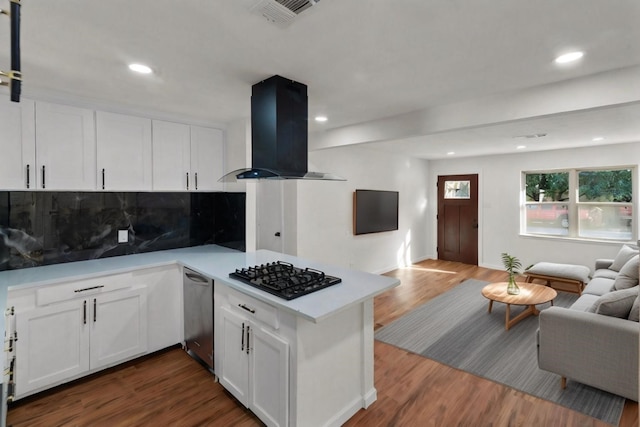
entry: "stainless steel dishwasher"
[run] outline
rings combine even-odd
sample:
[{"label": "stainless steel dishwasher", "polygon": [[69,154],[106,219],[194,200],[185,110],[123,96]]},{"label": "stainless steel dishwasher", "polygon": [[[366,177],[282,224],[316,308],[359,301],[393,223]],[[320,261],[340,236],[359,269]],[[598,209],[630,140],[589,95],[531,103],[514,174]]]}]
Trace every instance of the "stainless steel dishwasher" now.
[{"label": "stainless steel dishwasher", "polygon": [[192,356],[196,356],[199,359],[213,371],[214,368],[213,355],[214,348],[213,343],[214,331],[213,322],[213,285],[211,280],[185,267],[183,271],[184,326],[185,348]]}]

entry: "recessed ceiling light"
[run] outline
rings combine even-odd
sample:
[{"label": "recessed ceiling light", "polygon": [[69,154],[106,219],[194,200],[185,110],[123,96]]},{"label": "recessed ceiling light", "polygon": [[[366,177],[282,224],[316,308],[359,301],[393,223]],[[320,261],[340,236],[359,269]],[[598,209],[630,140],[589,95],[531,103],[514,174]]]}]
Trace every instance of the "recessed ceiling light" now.
[{"label": "recessed ceiling light", "polygon": [[456,153],[452,151],[449,152],[447,152],[447,155],[453,155]]},{"label": "recessed ceiling light", "polygon": [[315,119],[315,121],[320,122],[326,122],[328,120],[326,116],[316,116]]},{"label": "recessed ceiling light", "polygon": [[518,138],[531,139],[542,138],[547,136],[547,133],[537,133],[535,134],[519,135],[512,138]]},{"label": "recessed ceiling light", "polygon": [[580,51],[574,51],[576,52],[571,52],[558,56],[555,60],[555,62],[559,64],[563,64],[575,61],[583,57],[584,53]]},{"label": "recessed ceiling light", "polygon": [[143,64],[135,63],[131,63],[133,64],[129,64],[129,69],[136,72],[143,74],[148,74],[152,73],[152,69],[148,66]]},{"label": "recessed ceiling light", "polygon": [[516,149],[521,150],[526,148],[526,146],[524,145],[518,145],[516,148]]},{"label": "recessed ceiling light", "polygon": [[602,141],[606,138],[603,137],[595,137],[591,140],[594,142],[597,142]]}]

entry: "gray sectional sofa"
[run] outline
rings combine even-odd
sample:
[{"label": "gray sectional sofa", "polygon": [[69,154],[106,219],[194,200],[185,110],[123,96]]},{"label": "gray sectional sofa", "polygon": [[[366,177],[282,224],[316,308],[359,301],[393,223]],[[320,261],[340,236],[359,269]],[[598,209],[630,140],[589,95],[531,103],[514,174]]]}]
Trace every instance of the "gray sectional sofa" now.
[{"label": "gray sectional sofa", "polygon": [[538,364],[540,369],[559,374],[563,380],[558,383],[565,386],[567,380],[578,382],[638,401],[638,378],[640,326],[638,322],[640,311],[640,300],[638,296],[639,257],[637,248],[624,245],[614,260],[597,260],[594,274],[579,298],[570,308],[552,307],[541,311],[539,318],[538,343]]}]

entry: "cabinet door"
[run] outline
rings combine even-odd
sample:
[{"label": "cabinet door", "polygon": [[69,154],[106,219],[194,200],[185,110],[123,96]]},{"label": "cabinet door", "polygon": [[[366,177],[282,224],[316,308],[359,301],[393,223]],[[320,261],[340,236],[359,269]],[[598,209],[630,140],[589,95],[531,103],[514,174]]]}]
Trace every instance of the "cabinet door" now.
[{"label": "cabinet door", "polygon": [[74,300],[67,302],[16,313],[16,328],[19,338],[16,342],[16,396],[20,397],[33,391],[63,382],[67,379],[77,376],[89,370],[89,308],[86,304],[86,300]]},{"label": "cabinet door", "polygon": [[88,299],[91,309],[91,315],[88,321],[91,325],[90,364],[92,370],[101,367],[114,364],[123,360],[146,352],[147,346],[147,330],[146,287],[140,287],[128,290],[115,292],[95,296]]},{"label": "cabinet door", "polygon": [[194,182],[191,189],[201,191],[223,191],[223,183],[217,181],[223,176],[224,156],[224,136],[222,131],[218,129],[207,128],[195,126],[191,126],[191,170],[194,177]]},{"label": "cabinet door", "polygon": [[152,189],[152,157],[151,120],[137,117],[97,111],[96,115],[97,137],[97,177],[98,189],[113,191],[126,191],[133,190],[146,191]]},{"label": "cabinet door", "polygon": [[0,190],[20,190],[36,188],[35,175],[35,137],[34,102],[23,99],[20,103],[10,102],[7,97],[3,97],[0,101],[0,153]]},{"label": "cabinet door", "polygon": [[289,379],[289,347],[287,342],[260,326],[252,324],[250,334],[250,357],[251,399],[249,407],[256,415],[268,425],[273,426],[284,426],[288,425]]},{"label": "cabinet door", "polygon": [[188,190],[195,185],[194,179],[190,172],[190,129],[189,125],[153,120],[153,189],[159,191],[167,191]]},{"label": "cabinet door", "polygon": [[36,105],[36,135],[37,175],[38,189],[73,190],[95,190],[96,174],[96,145],[94,111],[62,105],[39,102]]},{"label": "cabinet door", "polygon": [[183,299],[181,269],[176,265],[172,265],[141,270],[133,272],[134,283],[147,286],[147,311],[148,315],[147,328],[147,351],[152,352],[183,342]]},{"label": "cabinet door", "polygon": [[216,366],[220,384],[226,389],[244,405],[248,407],[249,401],[248,395],[249,389],[249,367],[248,332],[249,322],[242,317],[232,312],[225,307],[221,307],[221,339],[222,347],[219,351],[220,355],[221,366]]}]

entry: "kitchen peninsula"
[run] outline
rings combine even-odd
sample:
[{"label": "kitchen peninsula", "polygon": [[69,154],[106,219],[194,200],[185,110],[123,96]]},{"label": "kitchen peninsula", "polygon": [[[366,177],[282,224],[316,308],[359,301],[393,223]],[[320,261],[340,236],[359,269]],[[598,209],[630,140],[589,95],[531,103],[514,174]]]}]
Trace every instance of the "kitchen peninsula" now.
[{"label": "kitchen peninsula", "polygon": [[[96,301],[119,293],[135,302],[134,331],[124,341],[136,343],[132,353],[121,352],[119,358],[112,358],[113,353],[102,347],[104,363],[88,364],[86,369],[43,383],[38,383],[29,391],[20,390],[26,365],[37,360],[20,353],[28,351],[19,346],[15,352],[17,399],[183,341],[183,322],[181,270],[184,265],[214,280],[214,370],[221,384],[268,425],[341,425],[361,408],[366,408],[377,399],[373,379],[373,297],[399,284],[397,279],[360,272],[264,250],[246,253],[212,245],[0,272],[0,300],[6,307],[14,307],[14,316],[9,315],[4,327],[9,337],[17,324],[21,340],[29,344],[27,333],[20,330],[21,318],[65,304],[78,304],[68,315],[80,324],[85,321],[95,327]],[[317,269],[342,279],[341,283],[289,301],[262,291],[229,277],[229,273],[238,269],[277,261],[288,262],[298,267]],[[92,334],[89,354],[93,354],[94,341],[118,347],[119,340],[100,341]],[[78,283],[92,289],[87,296],[72,292]],[[61,291],[69,293],[65,301],[58,296]],[[56,345],[56,340],[50,340],[48,345]],[[88,298],[89,308],[82,303]]]}]

